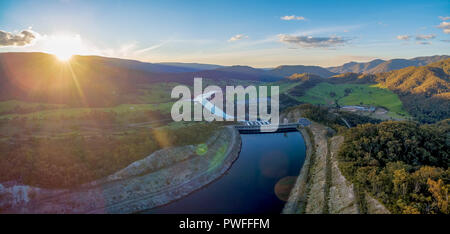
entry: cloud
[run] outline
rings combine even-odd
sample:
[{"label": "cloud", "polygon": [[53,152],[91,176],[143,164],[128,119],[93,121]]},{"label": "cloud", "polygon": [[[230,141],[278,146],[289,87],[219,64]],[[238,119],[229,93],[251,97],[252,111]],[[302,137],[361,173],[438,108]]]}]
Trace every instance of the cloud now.
[{"label": "cloud", "polygon": [[450,22],[443,22],[438,26],[436,27],[443,29],[443,32],[447,34],[450,34]]},{"label": "cloud", "polygon": [[321,48],[332,47],[345,44],[345,43],[349,41],[347,39],[343,39],[340,37],[335,36],[327,37],[323,37],[301,36],[296,36],[283,34],[279,34],[278,37],[280,42],[292,45],[294,45],[306,48]]},{"label": "cloud", "polygon": [[243,34],[238,34],[232,37],[227,41],[232,42],[248,38],[249,37]]},{"label": "cloud", "polygon": [[422,45],[430,45],[431,43],[432,42],[424,41],[418,41],[415,43]]},{"label": "cloud", "polygon": [[168,43],[170,42],[168,41],[164,41],[155,45],[150,46],[146,48],[135,51],[136,54],[140,54],[145,53],[149,51],[157,49],[163,46]]},{"label": "cloud", "polygon": [[439,16],[440,19],[444,21],[450,20],[450,16],[444,16],[446,17],[442,16]]},{"label": "cloud", "polygon": [[396,38],[399,40],[409,40],[411,37],[412,36],[406,35],[398,35]]},{"label": "cloud", "polygon": [[292,15],[288,16],[287,15],[282,17],[279,19],[288,21],[293,20],[306,20],[306,18],[302,16],[300,16]]},{"label": "cloud", "polygon": [[[432,43],[429,40],[436,38],[436,35],[434,34],[423,35],[420,34],[415,36],[416,44],[424,45],[428,45]],[[408,41],[413,37],[409,35],[398,35],[396,38],[399,40]]]},{"label": "cloud", "polygon": [[424,41],[428,40],[433,39],[436,37],[434,34],[430,34],[428,35],[418,35],[414,38],[418,41]]},{"label": "cloud", "polygon": [[340,33],[353,31],[359,29],[365,25],[344,25],[342,26],[324,27],[309,29],[311,30],[303,30],[290,33],[291,35],[302,36],[310,36],[322,34]]},{"label": "cloud", "polygon": [[36,40],[36,33],[30,30],[24,30],[21,32],[16,34],[8,32],[2,31],[0,29],[0,47],[5,46],[24,46],[30,44],[35,38]]}]

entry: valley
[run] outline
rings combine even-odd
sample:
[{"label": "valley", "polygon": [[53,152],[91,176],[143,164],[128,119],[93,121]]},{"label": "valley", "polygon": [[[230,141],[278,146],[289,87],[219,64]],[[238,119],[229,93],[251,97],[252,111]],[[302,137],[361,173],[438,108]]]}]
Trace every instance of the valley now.
[{"label": "valley", "polygon": [[[338,73],[336,69],[313,66],[280,66],[273,69],[260,69],[244,66],[225,66],[198,64],[159,64],[92,56],[76,56],[68,63],[61,63],[51,55],[40,53],[1,53],[0,61],[0,212],[53,213],[119,213],[142,212],[171,202],[189,197],[204,197],[210,194],[207,186],[215,187],[227,181],[225,173],[235,171],[231,166],[239,157],[241,136],[230,129],[237,122],[174,122],[169,114],[175,100],[170,97],[172,88],[181,84],[192,88],[194,77],[203,77],[205,85],[280,86],[280,113],[292,122],[297,122],[300,117],[313,121],[312,127],[298,129],[307,146],[305,163],[284,176],[292,177],[280,182],[278,194],[271,194],[267,207],[259,209],[263,213],[281,211],[286,201],[285,212],[290,213],[401,213],[409,212],[430,213],[444,213],[448,211],[437,205],[436,197],[445,190],[429,192],[427,186],[448,188],[448,146],[443,139],[448,138],[449,98],[449,58],[437,61],[441,56],[420,59],[420,65],[377,73]],[[396,133],[384,135],[390,140],[374,148],[360,149],[351,143],[353,131],[388,126],[397,127],[399,123],[414,124],[428,134],[428,127],[437,133],[428,135],[442,152],[440,162],[422,162],[417,165],[409,161],[387,164],[373,161],[364,161],[367,165],[350,169],[346,166],[351,160],[342,160],[344,150],[362,155],[375,149],[388,148],[398,141]],[[423,155],[436,154],[428,145],[416,142]],[[179,212],[181,206],[175,202],[159,212]],[[408,144],[394,155],[412,155]],[[418,177],[429,172],[434,182],[419,181]],[[368,181],[361,181],[360,174],[368,171],[374,176]],[[381,192],[383,186],[395,189],[396,193]],[[411,191],[419,191],[424,197],[411,197]],[[244,146],[244,153],[258,152],[256,145],[249,151]],[[237,208],[232,211],[244,213],[252,211]],[[423,137],[422,132],[410,132],[416,137]],[[236,184],[230,183],[220,189],[233,188]],[[243,153],[241,161],[249,163],[247,157]],[[271,180],[268,188],[279,181]],[[289,193],[294,181],[297,186]],[[427,210],[423,204],[434,207]],[[366,137],[376,139],[377,134]]]}]

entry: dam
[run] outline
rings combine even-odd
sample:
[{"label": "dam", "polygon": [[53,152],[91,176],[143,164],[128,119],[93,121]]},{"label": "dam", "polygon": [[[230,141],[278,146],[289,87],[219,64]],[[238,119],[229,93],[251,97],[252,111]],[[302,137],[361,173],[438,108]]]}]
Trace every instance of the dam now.
[{"label": "dam", "polygon": [[[271,123],[266,121],[247,121],[243,122],[244,124],[234,126],[240,133],[244,134],[251,133],[256,134],[260,133],[281,132],[287,132],[296,131],[300,127],[305,127],[310,125],[311,123],[308,119],[304,118],[300,118],[296,123],[288,123],[276,125],[271,125]],[[266,131],[263,131],[263,129],[266,130]]]}]

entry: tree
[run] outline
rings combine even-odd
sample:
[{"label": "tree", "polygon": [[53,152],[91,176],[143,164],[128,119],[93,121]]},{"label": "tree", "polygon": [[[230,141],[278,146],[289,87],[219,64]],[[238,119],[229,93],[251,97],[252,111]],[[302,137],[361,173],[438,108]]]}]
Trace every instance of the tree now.
[{"label": "tree", "polygon": [[399,193],[403,196],[405,196],[407,192],[408,184],[407,185],[408,179],[408,173],[404,170],[406,169],[401,169],[399,170],[395,170],[394,173],[394,177],[393,181],[394,187],[394,192]]},{"label": "tree", "polygon": [[431,179],[428,179],[427,183],[429,187],[429,191],[431,192],[434,199],[434,203],[433,201],[434,206],[438,208],[440,212],[444,213],[445,214],[449,214],[448,205],[448,189],[449,185],[445,185],[441,179],[440,178],[437,182]]}]

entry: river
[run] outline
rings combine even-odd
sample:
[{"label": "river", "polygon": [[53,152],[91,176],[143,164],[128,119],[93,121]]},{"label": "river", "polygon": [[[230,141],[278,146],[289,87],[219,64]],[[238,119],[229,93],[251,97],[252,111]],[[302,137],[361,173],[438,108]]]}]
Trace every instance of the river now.
[{"label": "river", "polygon": [[217,180],[197,191],[181,199],[164,206],[149,210],[145,213],[217,213],[233,214],[262,213],[266,214],[275,213],[281,213],[287,196],[289,192],[289,186],[285,185],[296,181],[296,177],[299,173],[305,158],[305,144],[301,134],[297,131],[292,132],[278,133],[250,134],[241,134],[242,144],[240,155],[226,174]]}]

